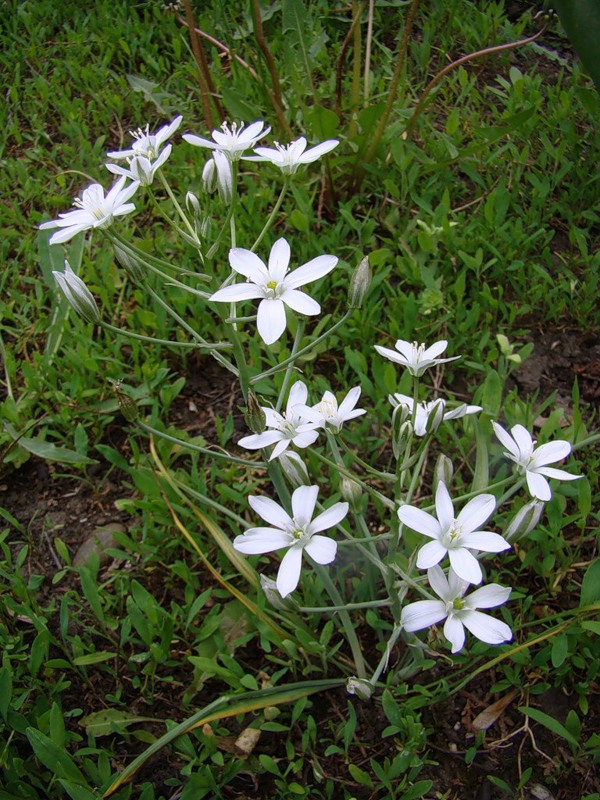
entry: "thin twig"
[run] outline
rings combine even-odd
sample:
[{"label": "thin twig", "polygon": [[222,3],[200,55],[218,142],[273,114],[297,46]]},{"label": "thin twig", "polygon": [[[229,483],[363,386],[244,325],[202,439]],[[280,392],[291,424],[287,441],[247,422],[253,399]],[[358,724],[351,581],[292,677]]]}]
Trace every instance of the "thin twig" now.
[{"label": "thin twig", "polygon": [[341,119],[341,112],[342,78],[343,66],[347,50],[354,34],[355,29],[359,21],[362,14],[362,6],[353,17],[351,25],[345,38],[341,46],[339,55],[336,64],[336,87],[335,91],[336,103],[336,111]]},{"label": "thin twig", "polygon": [[[238,55],[234,53],[223,43],[204,31],[195,26],[195,33],[213,45],[231,60],[235,60],[249,72],[254,79],[260,82],[260,78],[254,68]],[[188,22],[182,17],[177,15],[177,20],[183,25],[189,28]]]},{"label": "thin twig", "polygon": [[212,80],[204,50],[196,31],[195,20],[191,4],[191,0],[184,0],[184,6],[192,51],[198,68],[200,89],[206,124],[211,129],[215,127],[211,105],[211,95],[217,112],[222,122],[224,116],[224,112],[216,93],[216,89]]},{"label": "thin twig", "polygon": [[273,94],[272,98],[275,111],[277,115],[280,125],[291,135],[292,131],[290,126],[285,117],[280,84],[276,64],[272,54],[270,51],[265,38],[262,23],[260,4],[258,0],[252,2],[254,33],[257,42],[264,56],[271,79]]},{"label": "thin twig", "polygon": [[424,90],[419,100],[407,125],[404,136],[406,140],[410,139],[417,119],[430,92],[448,72],[471,60],[518,47],[532,42],[539,38],[546,30],[548,26],[544,26],[534,35],[518,41],[486,48],[466,55],[453,62],[442,69],[429,83]]}]

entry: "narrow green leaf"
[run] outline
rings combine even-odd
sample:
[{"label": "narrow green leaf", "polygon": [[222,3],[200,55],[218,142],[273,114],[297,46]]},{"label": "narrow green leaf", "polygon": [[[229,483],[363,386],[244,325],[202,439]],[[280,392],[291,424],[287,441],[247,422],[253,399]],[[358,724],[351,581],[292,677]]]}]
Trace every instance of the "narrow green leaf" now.
[{"label": "narrow green leaf", "polygon": [[557,735],[565,739],[575,751],[580,747],[579,743],[571,733],[567,730],[565,726],[552,717],[538,709],[527,707],[519,707],[519,710],[527,716],[539,723]]},{"label": "narrow green leaf", "polygon": [[66,751],[53,742],[50,738],[36,729],[28,727],[26,731],[27,737],[36,756],[42,764],[60,778],[64,778],[77,784],[83,785],[87,784],[85,778]]},{"label": "narrow green leaf", "polygon": [[34,455],[47,460],[73,464],[95,464],[97,461],[68,448],[60,447],[53,444],[38,437],[30,437],[20,436],[15,429],[10,423],[5,423],[5,430],[17,443],[21,447]]},{"label": "narrow green leaf", "polygon": [[87,731],[97,737],[105,736],[120,730],[126,729],[130,725],[142,722],[154,722],[161,721],[154,718],[141,716],[118,709],[108,709],[92,713],[83,718],[79,722]]}]

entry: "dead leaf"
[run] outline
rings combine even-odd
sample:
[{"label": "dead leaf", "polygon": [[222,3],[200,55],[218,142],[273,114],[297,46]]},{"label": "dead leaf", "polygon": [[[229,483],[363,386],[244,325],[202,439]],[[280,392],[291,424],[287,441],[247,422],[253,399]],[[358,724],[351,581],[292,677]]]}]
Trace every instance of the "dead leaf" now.
[{"label": "dead leaf", "polygon": [[251,754],[259,740],[261,735],[261,731],[253,728],[245,728],[235,742],[235,749],[236,755],[241,758],[246,758]]},{"label": "dead leaf", "polygon": [[477,715],[472,724],[473,730],[487,730],[494,724],[508,705],[510,704],[517,694],[517,691],[512,691],[489,706]]}]

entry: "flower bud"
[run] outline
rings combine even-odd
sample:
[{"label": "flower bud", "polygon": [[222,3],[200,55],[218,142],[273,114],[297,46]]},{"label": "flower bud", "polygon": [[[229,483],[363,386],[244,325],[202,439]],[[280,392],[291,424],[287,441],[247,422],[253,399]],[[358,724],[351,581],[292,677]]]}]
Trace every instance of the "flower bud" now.
[{"label": "flower bud", "polygon": [[265,430],[266,424],[266,415],[257,398],[254,392],[250,389],[248,392],[247,404],[248,402],[245,418],[248,426],[254,433],[259,434]]},{"label": "flower bud", "polygon": [[142,282],[145,277],[145,271],[142,266],[140,261],[134,256],[119,247],[115,244],[114,249],[115,258],[128,274],[135,282]]},{"label": "flower bud", "polygon": [[349,677],[346,683],[346,689],[349,694],[356,695],[360,699],[365,701],[370,699],[372,694],[373,688],[372,684],[366,679],[362,679],[355,677]]},{"label": "flower bud", "polygon": [[83,281],[72,270],[67,261],[65,261],[65,269],[64,274],[53,270],[53,275],[61,291],[74,310],[87,322],[99,323],[101,319],[99,309],[93,296]]},{"label": "flower bud", "polygon": [[362,513],[362,488],[356,481],[343,475],[340,484],[340,492],[343,499],[349,503],[350,508],[353,513]]},{"label": "flower bud", "polygon": [[262,574],[260,576],[261,586],[268,602],[278,611],[289,611],[297,608],[297,603],[289,595],[285,598],[282,597],[277,588],[276,581]]},{"label": "flower bud", "polygon": [[515,515],[509,524],[504,534],[504,538],[509,542],[514,542],[518,541],[529,533],[535,528],[539,521],[544,508],[545,502],[535,499],[523,506]]},{"label": "flower bud", "polygon": [[450,487],[453,475],[453,465],[451,460],[444,454],[440,454],[437,460],[434,468],[433,483],[433,493],[435,494],[437,487],[440,482],[444,484],[446,487]]},{"label": "flower bud", "polygon": [[195,217],[199,217],[200,213],[200,204],[198,199],[196,195],[189,191],[186,193],[185,200],[186,206],[190,214]]},{"label": "flower bud", "polygon": [[357,309],[361,307],[368,291],[372,280],[372,274],[368,256],[365,256],[359,263],[355,269],[350,280],[349,295],[349,307],[352,309]]},{"label": "flower bud", "polygon": [[394,456],[398,461],[404,454],[411,438],[413,434],[413,425],[409,420],[405,420],[399,427],[397,436],[394,436],[392,440],[392,448]]},{"label": "flower bud", "polygon": [[125,419],[129,422],[135,422],[139,417],[139,412],[136,404],[133,398],[126,394],[121,388],[121,381],[115,381],[108,379],[116,396],[120,411]]},{"label": "flower bud", "polygon": [[444,418],[445,406],[445,401],[439,397],[438,399],[429,404],[428,405],[428,413],[425,427],[427,433],[431,433],[436,432]]},{"label": "flower bud", "polygon": [[290,450],[286,450],[279,456],[279,462],[284,473],[293,488],[297,488],[304,485],[307,486],[311,485],[311,481],[306,466],[298,454]]},{"label": "flower bud", "polygon": [[202,173],[202,181],[206,192],[211,193],[215,191],[216,187],[216,164],[212,157],[205,163]]}]

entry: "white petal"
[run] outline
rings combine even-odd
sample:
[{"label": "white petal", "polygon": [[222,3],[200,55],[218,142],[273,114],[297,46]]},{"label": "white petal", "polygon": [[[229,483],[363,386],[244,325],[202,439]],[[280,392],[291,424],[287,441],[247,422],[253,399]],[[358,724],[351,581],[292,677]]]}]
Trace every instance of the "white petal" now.
[{"label": "white petal", "polygon": [[247,449],[258,449],[269,446],[278,442],[283,438],[283,433],[278,430],[273,430],[269,431],[265,431],[260,434],[253,434],[243,438],[238,441],[238,445]]},{"label": "white petal", "polygon": [[239,302],[250,299],[255,299],[265,296],[260,287],[253,283],[241,283],[231,285],[218,290],[208,299],[215,302]]},{"label": "white petal", "polygon": [[253,252],[242,248],[232,248],[229,252],[229,262],[232,269],[248,278],[253,282],[263,285],[269,281],[269,273],[263,261]]},{"label": "white petal", "polygon": [[294,490],[292,497],[292,512],[294,521],[298,526],[303,528],[311,521],[317,500],[319,486],[301,486]]},{"label": "white petal", "polygon": [[469,611],[461,615],[462,622],[472,634],[482,641],[491,644],[499,644],[512,639],[512,632],[509,626],[505,623],[479,611]]},{"label": "white petal", "polygon": [[283,598],[295,590],[298,584],[301,569],[302,553],[302,548],[298,546],[293,546],[287,551],[282,560],[277,577],[277,588]]},{"label": "white petal", "polygon": [[393,350],[383,347],[384,346],[374,345],[376,351],[381,355],[396,363],[403,364],[401,365],[406,366],[407,362],[406,358],[405,358]]},{"label": "white petal", "polygon": [[270,253],[268,265],[268,269],[271,279],[280,284],[287,272],[289,265],[291,252],[290,251],[290,246],[284,238],[280,238],[273,246]]},{"label": "white petal", "polygon": [[248,496],[248,502],[251,507],[263,520],[276,527],[285,530],[288,525],[292,525],[293,521],[285,510],[276,502],[272,499],[264,496],[253,496]]},{"label": "white petal", "polygon": [[454,599],[455,595],[451,592],[449,584],[443,570],[438,564],[428,569],[428,580],[431,587],[438,596],[443,600],[447,602]]},{"label": "white petal", "polygon": [[500,535],[492,532],[482,531],[476,531],[463,534],[460,539],[460,543],[465,547],[485,552],[495,553],[510,549],[511,545]]},{"label": "white petal", "polygon": [[504,587],[497,584],[489,584],[473,591],[465,600],[465,604],[469,609],[486,608],[491,608],[501,605],[507,601],[511,592],[511,587]]},{"label": "white petal", "polygon": [[519,449],[516,443],[510,435],[504,428],[494,421],[491,422],[496,436],[504,447],[513,455],[517,457],[519,456]]},{"label": "white petal", "polygon": [[457,576],[470,583],[475,584],[481,583],[483,577],[480,565],[476,558],[465,548],[460,547],[448,551],[449,558],[452,568]]},{"label": "white petal", "polygon": [[182,138],[189,143],[195,146],[206,147],[211,149],[215,149],[217,145],[213,142],[204,138],[191,134],[183,134]]},{"label": "white petal", "polygon": [[435,359],[445,351],[447,347],[448,343],[446,340],[440,340],[424,350],[422,357],[423,361]]},{"label": "white petal", "polygon": [[265,344],[270,345],[279,339],[285,330],[286,326],[285,305],[280,299],[273,299],[263,299],[258,307],[257,322],[258,331]]},{"label": "white petal", "polygon": [[285,286],[294,289],[316,280],[329,273],[337,264],[338,258],[332,255],[321,255],[299,267],[288,275],[285,279]]},{"label": "white petal", "polygon": [[401,623],[403,627],[407,632],[411,632],[421,630],[437,623],[446,617],[445,605],[442,601],[425,600],[412,603],[403,608],[401,614]]},{"label": "white petal", "polygon": [[318,431],[314,430],[305,431],[298,434],[293,438],[293,442],[295,446],[302,449],[308,447],[314,443],[318,437]]},{"label": "white petal", "polygon": [[339,502],[334,504],[319,515],[313,520],[310,526],[310,531],[313,533],[326,530],[335,526],[343,519],[345,518],[348,512],[349,506],[348,502]]},{"label": "white petal", "polygon": [[441,480],[437,486],[435,502],[437,516],[439,521],[439,525],[442,530],[448,530],[454,521],[455,517],[453,504],[450,495],[446,486]]},{"label": "white petal", "polygon": [[428,513],[421,510],[413,506],[406,505],[400,507],[398,511],[398,515],[401,522],[413,530],[434,539],[438,539],[441,534],[441,528],[437,519]]},{"label": "white petal", "polygon": [[301,380],[295,382],[289,392],[286,408],[286,414],[290,416],[293,412],[296,405],[305,405],[308,397],[308,390],[306,385]]},{"label": "white petal", "polygon": [[444,634],[446,638],[452,645],[451,652],[455,653],[462,649],[465,639],[464,629],[461,621],[454,616],[449,616],[444,625]]},{"label": "white petal", "polygon": [[446,548],[437,540],[432,540],[420,548],[417,557],[417,567],[420,569],[428,569],[438,564],[445,556],[447,552]]},{"label": "white petal", "polygon": [[460,512],[456,522],[468,531],[473,531],[479,529],[488,519],[494,511],[496,504],[494,496],[490,494],[482,494],[470,500]]},{"label": "white petal", "polygon": [[298,162],[304,164],[313,162],[325,154],[331,151],[339,144],[339,140],[327,140],[311,148],[298,157]]},{"label": "white petal", "polygon": [[549,478],[552,478],[560,480],[576,480],[584,476],[572,475],[564,470],[550,467],[540,467],[535,469],[535,473],[536,472]]},{"label": "white petal", "polygon": [[563,459],[569,455],[571,451],[571,445],[568,441],[562,440],[546,443],[535,449],[533,457],[533,461],[536,467],[550,464]]},{"label": "white petal", "polygon": [[511,428],[511,433],[517,445],[520,454],[526,457],[533,445],[533,440],[530,433],[523,425],[517,424]]},{"label": "white petal", "polygon": [[320,304],[304,292],[295,289],[291,289],[284,292],[281,296],[283,302],[296,312],[309,316],[318,315],[321,310]]},{"label": "white petal", "polygon": [[319,535],[312,537],[310,541],[305,545],[305,550],[318,564],[325,565],[332,563],[336,557],[337,549],[337,542],[331,538]]},{"label": "white petal", "polygon": [[[340,405],[338,411],[340,416],[345,418],[355,407],[361,395],[361,386],[351,388]],[[360,413],[366,413],[363,409]]]},{"label": "white petal", "polygon": [[273,460],[279,457],[289,446],[291,440],[287,438],[283,438],[282,440],[277,443],[272,452],[269,458],[269,461]]},{"label": "white petal", "polygon": [[290,546],[291,537],[284,532],[264,527],[266,528],[254,528],[242,535],[235,537],[233,544],[234,548],[238,551],[248,555],[262,554]]},{"label": "white petal", "polygon": [[527,485],[532,496],[543,501],[547,501],[551,499],[551,490],[548,482],[543,475],[527,470],[526,475]]}]

